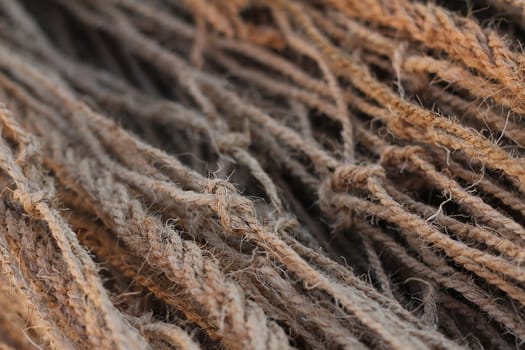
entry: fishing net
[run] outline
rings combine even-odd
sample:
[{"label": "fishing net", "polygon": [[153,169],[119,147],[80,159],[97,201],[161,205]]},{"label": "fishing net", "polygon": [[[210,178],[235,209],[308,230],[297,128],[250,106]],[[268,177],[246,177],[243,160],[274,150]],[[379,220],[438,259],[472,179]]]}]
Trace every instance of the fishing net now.
[{"label": "fishing net", "polygon": [[5,349],[442,349],[514,349],[525,342],[525,126],[521,116],[525,114],[524,2],[497,0],[471,3],[404,0],[150,0],[0,0],[0,277],[0,348]]}]

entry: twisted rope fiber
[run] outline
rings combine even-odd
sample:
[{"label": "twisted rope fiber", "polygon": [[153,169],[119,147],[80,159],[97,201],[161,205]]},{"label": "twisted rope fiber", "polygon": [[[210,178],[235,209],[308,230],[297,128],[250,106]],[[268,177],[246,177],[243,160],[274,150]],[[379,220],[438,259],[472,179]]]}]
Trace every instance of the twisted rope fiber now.
[{"label": "twisted rope fiber", "polygon": [[[201,0],[18,1],[0,0],[0,221],[0,274],[7,283],[0,287],[0,347],[8,349],[154,349],[177,348],[278,349],[295,348],[394,349],[517,348],[525,342],[525,252],[525,209],[524,114],[522,33],[511,29],[523,25],[520,1],[489,1],[489,8],[460,10],[416,0],[317,1]],[[508,26],[494,27],[502,15]],[[480,22],[477,13],[493,20]]]}]

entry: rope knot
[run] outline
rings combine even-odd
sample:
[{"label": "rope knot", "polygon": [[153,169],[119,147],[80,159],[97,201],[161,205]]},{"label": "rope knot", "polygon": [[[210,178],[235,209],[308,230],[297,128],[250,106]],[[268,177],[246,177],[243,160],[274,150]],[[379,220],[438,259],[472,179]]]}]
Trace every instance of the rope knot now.
[{"label": "rope knot", "polygon": [[205,192],[207,193],[221,195],[225,195],[226,193],[230,193],[230,191],[236,191],[235,187],[230,183],[227,181],[220,179],[208,179],[207,184],[205,187]]},{"label": "rope knot", "polygon": [[417,146],[406,146],[402,147],[394,145],[391,145],[386,147],[381,153],[380,160],[382,164],[388,163],[393,164],[405,161],[415,155],[424,153],[423,147]]},{"label": "rope knot", "polygon": [[27,192],[20,189],[15,189],[12,194],[14,200],[20,202],[25,211],[29,214],[34,212],[36,207],[40,203],[45,203],[47,194],[43,191],[33,192]]},{"label": "rope knot", "polygon": [[367,185],[367,179],[374,177],[384,179],[385,175],[384,169],[379,165],[375,164],[365,165],[345,164],[338,167],[334,172],[331,179],[333,187],[341,189],[350,186],[356,188],[365,188]]},{"label": "rope knot", "polygon": [[223,180],[210,180],[206,188],[206,192],[216,196],[215,204],[213,205],[212,209],[217,215],[223,227],[232,232],[239,230],[244,230],[249,226],[254,224],[254,219],[255,215],[253,206],[250,200],[241,197],[237,195],[237,191],[231,183]]}]

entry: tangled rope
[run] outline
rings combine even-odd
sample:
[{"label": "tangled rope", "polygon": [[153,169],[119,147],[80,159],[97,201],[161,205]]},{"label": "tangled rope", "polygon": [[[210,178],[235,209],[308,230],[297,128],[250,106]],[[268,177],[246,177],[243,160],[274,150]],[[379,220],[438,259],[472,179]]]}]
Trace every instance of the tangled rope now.
[{"label": "tangled rope", "polygon": [[[0,0],[0,195],[0,274],[6,282],[0,286],[0,347],[8,349],[196,349],[200,348],[255,349],[395,349],[518,348],[525,343],[525,163],[524,159],[525,59],[521,46],[524,7],[517,1],[490,0],[487,7],[471,9],[412,0],[270,0],[77,0]],[[504,18],[506,25],[496,26],[496,18]]]}]

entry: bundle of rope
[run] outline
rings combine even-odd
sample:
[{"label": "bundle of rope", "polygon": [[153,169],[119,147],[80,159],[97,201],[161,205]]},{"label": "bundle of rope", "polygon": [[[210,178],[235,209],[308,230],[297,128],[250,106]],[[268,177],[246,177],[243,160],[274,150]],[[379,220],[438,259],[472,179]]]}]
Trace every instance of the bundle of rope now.
[{"label": "bundle of rope", "polygon": [[[523,146],[525,142],[525,57],[520,47],[522,19],[519,1],[488,1],[480,11],[411,0],[151,0],[0,0],[0,183],[0,272],[5,282],[0,287],[0,347],[7,349],[196,349],[200,348],[255,349],[394,349],[519,348],[525,341],[525,166]],[[497,28],[494,15],[505,16],[506,23]]]}]

